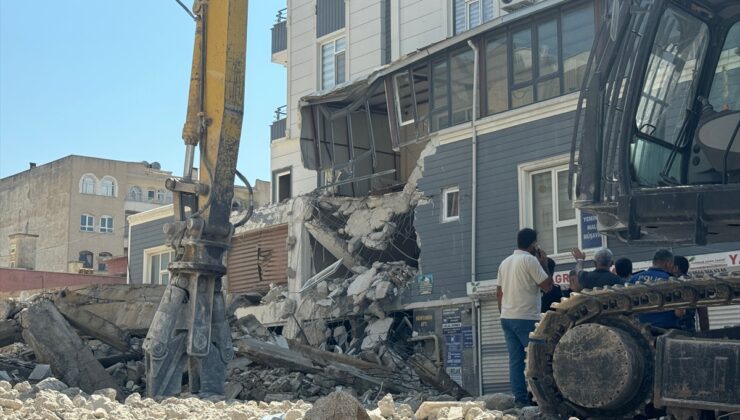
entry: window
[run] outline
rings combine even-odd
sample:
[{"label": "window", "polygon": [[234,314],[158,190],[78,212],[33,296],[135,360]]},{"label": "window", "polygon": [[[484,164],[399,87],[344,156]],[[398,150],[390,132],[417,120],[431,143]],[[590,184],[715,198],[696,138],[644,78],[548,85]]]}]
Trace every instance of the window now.
[{"label": "window", "polygon": [[345,81],[345,38],[341,37],[321,45],[321,90],[329,89]]},{"label": "window", "polygon": [[493,0],[454,0],[454,32],[457,34],[473,28],[485,22],[492,20],[494,16],[494,7]]},{"label": "window", "polygon": [[142,201],[142,189],[137,186],[132,186],[129,190],[128,197],[130,200],[135,201]]},{"label": "window", "polygon": [[80,231],[87,232],[93,232],[94,230],[94,217],[88,214],[82,214],[80,220]]},{"label": "window", "polygon": [[154,201],[156,198],[156,191],[153,189],[148,189],[147,192],[147,200],[150,202]]},{"label": "window", "polygon": [[98,271],[103,272],[104,272],[108,271],[107,262],[107,261],[111,256],[112,258],[112,254],[108,252],[100,252],[98,256]]},{"label": "window", "polygon": [[564,93],[568,93],[580,90],[593,41],[595,31],[594,26],[594,15],[592,3],[589,3],[583,6],[563,12],[561,17],[562,31],[562,49],[563,75]]},{"label": "window", "polygon": [[460,52],[454,53],[450,56],[450,71],[452,76],[450,82],[451,110],[451,125],[458,124],[472,120],[473,92],[474,54],[469,47]]},{"label": "window", "polygon": [[116,196],[116,182],[112,177],[107,176],[102,179],[101,184],[102,195],[112,197]]},{"label": "window", "polygon": [[455,221],[459,220],[459,186],[443,189],[443,207],[444,211],[442,221],[445,222]]},{"label": "window", "polygon": [[161,189],[157,190],[157,199],[156,197],[157,202],[162,203],[164,203],[165,202],[166,194],[164,189]]},{"label": "window", "polygon": [[508,55],[507,40],[506,36],[498,36],[486,42],[486,65],[488,114],[490,114],[507,110],[509,108],[508,93]]},{"label": "window", "polygon": [[100,230],[98,230],[102,233],[113,233],[114,229],[113,228],[113,218],[110,216],[102,216],[100,219]]},{"label": "window", "polygon": [[[571,249],[575,247],[602,245],[600,237],[594,242],[591,236],[593,232],[586,232],[582,225],[593,226],[593,221],[588,213],[583,214],[574,207],[568,193],[568,172],[567,157],[559,157],[552,159],[548,159],[544,161],[520,165],[519,169],[520,189],[520,227],[530,226],[538,232],[538,244],[550,255],[568,255]],[[588,235],[585,240],[581,236]]]},{"label": "window", "polygon": [[291,197],[291,169],[282,171],[275,172],[273,176],[273,182],[275,186],[274,195],[274,201],[278,203],[288,199]]},{"label": "window", "polygon": [[396,101],[396,107],[398,116],[399,124],[402,125],[410,124],[414,122],[414,117],[413,100],[410,82],[408,72],[405,71],[394,76],[394,82]]},{"label": "window", "polygon": [[83,268],[92,269],[93,265],[93,253],[89,251],[85,250],[86,251],[80,251],[79,254],[79,261],[83,263]]},{"label": "window", "polygon": [[174,252],[165,247],[159,247],[153,250],[146,250],[145,253],[145,268],[146,272],[145,283],[165,285],[169,283],[170,275],[168,267],[174,256]]},{"label": "window", "polygon": [[489,115],[538,102],[576,91],[580,89],[594,36],[594,10],[592,2],[580,6],[564,10],[557,14],[551,14],[525,26],[518,25],[507,32],[496,30],[494,35],[486,40],[483,57],[485,69],[482,73],[486,80],[485,108]]},{"label": "window", "polygon": [[736,22],[729,31],[726,37],[718,62],[709,97],[709,101],[717,112],[727,110],[736,111],[740,111],[740,65],[740,22]]},{"label": "window", "polygon": [[432,131],[436,131],[445,128],[449,126],[448,103],[448,86],[447,82],[448,74],[447,60],[432,63],[432,70],[432,112],[431,116],[432,124]]},{"label": "window", "polygon": [[81,185],[80,192],[84,194],[95,194],[95,186],[97,181],[95,177],[91,175],[84,175],[81,181]]}]

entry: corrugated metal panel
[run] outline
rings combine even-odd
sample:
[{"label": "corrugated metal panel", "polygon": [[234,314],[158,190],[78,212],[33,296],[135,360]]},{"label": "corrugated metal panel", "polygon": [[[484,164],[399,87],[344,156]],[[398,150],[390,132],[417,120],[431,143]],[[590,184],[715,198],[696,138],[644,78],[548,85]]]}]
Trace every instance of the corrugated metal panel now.
[{"label": "corrugated metal panel", "polygon": [[510,392],[508,361],[508,353],[504,336],[500,323],[497,304],[495,300],[486,300],[481,302],[481,361],[483,385],[483,394],[498,392]]},{"label": "corrugated metal panel", "polygon": [[269,290],[270,283],[281,284],[287,284],[287,253],[286,242],[288,231],[287,225],[280,225],[253,232],[249,232],[234,238],[227,262],[228,288],[229,293],[239,293]]},{"label": "corrugated metal panel", "polygon": [[709,307],[708,309],[710,325],[711,329],[721,328],[740,325],[740,305]]},{"label": "corrugated metal panel", "polygon": [[316,6],[317,24],[317,38],[341,29],[345,27],[345,0],[317,0]]},{"label": "corrugated metal panel", "polygon": [[287,21],[277,22],[272,28],[271,31],[271,50],[272,54],[282,51],[287,50]]}]

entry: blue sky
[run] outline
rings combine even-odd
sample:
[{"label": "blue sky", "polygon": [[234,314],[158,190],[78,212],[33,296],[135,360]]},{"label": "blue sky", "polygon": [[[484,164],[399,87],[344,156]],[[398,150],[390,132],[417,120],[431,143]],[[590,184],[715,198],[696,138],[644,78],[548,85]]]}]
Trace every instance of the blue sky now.
[{"label": "blue sky", "polygon": [[[0,178],[28,169],[28,162],[42,164],[73,154],[128,161],[159,161],[164,169],[181,176],[185,150],[181,137],[186,110],[195,23],[174,0],[127,2],[69,0],[65,1],[0,1]],[[284,67],[270,62],[270,31],[277,11],[285,6],[285,0],[251,0],[249,7],[245,107],[238,169],[252,181],[256,178],[270,180],[269,126],[273,119],[274,109],[286,102],[286,72]]]}]

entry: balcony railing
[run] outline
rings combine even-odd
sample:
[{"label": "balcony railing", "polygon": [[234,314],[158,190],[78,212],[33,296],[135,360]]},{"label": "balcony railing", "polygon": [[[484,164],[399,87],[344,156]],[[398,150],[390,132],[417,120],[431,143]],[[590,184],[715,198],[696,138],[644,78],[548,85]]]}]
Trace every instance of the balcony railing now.
[{"label": "balcony railing", "polygon": [[275,110],[275,118],[274,122],[270,125],[270,137],[271,141],[274,140],[285,137],[286,133],[286,105],[279,107]]},{"label": "balcony railing", "polygon": [[276,15],[276,21],[272,28],[272,46],[271,50],[273,54],[283,51],[287,49],[287,9],[283,9],[278,11]]}]

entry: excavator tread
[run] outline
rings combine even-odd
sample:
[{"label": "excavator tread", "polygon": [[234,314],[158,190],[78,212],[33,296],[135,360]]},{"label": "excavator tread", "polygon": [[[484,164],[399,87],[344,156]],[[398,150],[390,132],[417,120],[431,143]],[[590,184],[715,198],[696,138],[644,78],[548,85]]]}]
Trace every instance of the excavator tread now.
[{"label": "excavator tread", "polygon": [[[531,390],[541,411],[547,415],[559,418],[566,418],[570,416],[589,417],[603,417],[611,414],[602,410],[581,407],[564,398],[560,392],[553,374],[552,360],[557,343],[570,328],[586,323],[607,323],[616,320],[633,324],[636,330],[641,332],[651,347],[656,342],[651,336],[647,325],[640,324],[633,315],[676,309],[740,304],[740,272],[693,277],[688,276],[661,281],[643,282],[584,290],[553,304],[550,311],[546,312],[530,336],[525,372]],[[637,413],[649,400],[637,402],[629,409]],[[648,349],[651,355],[654,349]]]}]

